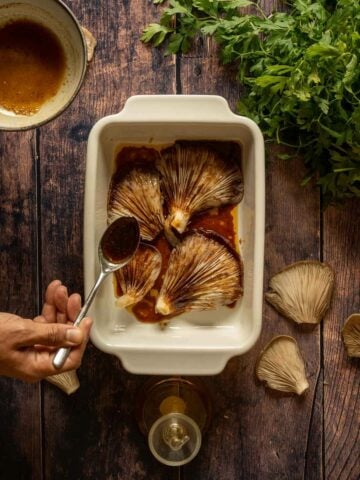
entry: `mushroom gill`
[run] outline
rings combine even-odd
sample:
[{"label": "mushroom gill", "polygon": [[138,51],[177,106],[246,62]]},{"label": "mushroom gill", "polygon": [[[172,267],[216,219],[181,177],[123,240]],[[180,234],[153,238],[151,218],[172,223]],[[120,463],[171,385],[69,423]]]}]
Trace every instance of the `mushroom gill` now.
[{"label": "mushroom gill", "polygon": [[240,164],[230,155],[223,155],[216,149],[205,143],[177,142],[175,145],[162,151],[160,160],[156,164],[162,176],[162,187],[168,210],[168,216],[164,226],[167,237],[172,244],[175,237],[171,231],[173,227],[179,234],[184,232],[190,218],[193,214],[212,208],[228,204],[236,204],[240,202],[243,196],[244,188]]},{"label": "mushroom gill", "polygon": [[108,222],[110,223],[120,216],[133,216],[138,220],[141,238],[150,241],[154,239],[162,229],[164,221],[162,209],[162,197],[160,189],[160,176],[158,171],[150,165],[142,164],[138,164],[131,167],[128,166],[118,169],[113,176],[111,181],[108,199]]},{"label": "mushroom gill", "polygon": [[257,362],[256,369],[256,374],[259,380],[266,382],[267,386],[271,388],[279,391],[295,393],[299,395],[303,394],[309,387],[305,372],[305,367],[296,340],[289,336],[276,336],[269,342],[261,353]]},{"label": "mushroom gill", "polygon": [[46,377],[46,380],[50,383],[56,386],[62,390],[69,395],[75,392],[80,386],[79,380],[77,375],[76,370],[71,370],[66,372]]},{"label": "mushroom gill", "polygon": [[300,261],[288,266],[280,272],[270,279],[270,291],[266,293],[265,298],[270,303],[282,314],[286,317],[300,324],[304,323],[315,324],[319,323],[324,316],[330,304],[334,283],[334,272],[329,266],[318,261],[307,260],[309,261]]},{"label": "mushroom gill", "polygon": [[221,306],[231,304],[237,301],[243,293],[242,282],[243,268],[241,260],[236,251],[219,235],[211,231],[198,230],[188,234],[179,245],[172,250],[163,282],[155,307],[156,312],[163,315],[178,314],[186,311],[215,309]]},{"label": "mushroom gill", "polygon": [[345,345],[346,350],[349,357],[360,357],[360,313],[354,313],[348,317],[343,327],[342,332],[343,341]]},{"label": "mushroom gill", "polygon": [[116,272],[115,274],[121,288],[122,294],[116,301],[116,307],[123,308],[135,304],[144,298],[154,285],[160,273],[162,262],[162,258],[160,252],[153,246],[142,243],[140,243],[137,252],[128,264]]}]

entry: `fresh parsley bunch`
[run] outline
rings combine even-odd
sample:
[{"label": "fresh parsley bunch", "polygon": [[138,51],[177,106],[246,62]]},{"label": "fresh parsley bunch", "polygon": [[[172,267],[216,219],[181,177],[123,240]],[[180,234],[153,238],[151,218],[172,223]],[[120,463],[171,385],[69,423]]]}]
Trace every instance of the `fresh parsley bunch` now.
[{"label": "fresh parsley bunch", "polygon": [[[359,0],[295,0],[286,2],[286,12],[276,12],[267,16],[256,3],[248,0],[170,0],[162,12],[159,24],[149,24],[143,32],[142,40],[158,46],[167,41],[166,54],[188,52],[196,35],[201,34],[214,37],[219,46],[219,52],[223,63],[237,65],[239,82],[246,87],[247,94],[238,105],[239,113],[249,116],[256,121],[266,136],[280,144],[296,148],[294,154],[301,154],[309,171],[303,183],[315,177],[326,203],[337,203],[351,197],[360,197],[360,4]],[[252,14],[243,13],[242,7],[250,7]],[[154,0],[155,4],[165,0]],[[281,155],[285,159],[292,155]]]}]

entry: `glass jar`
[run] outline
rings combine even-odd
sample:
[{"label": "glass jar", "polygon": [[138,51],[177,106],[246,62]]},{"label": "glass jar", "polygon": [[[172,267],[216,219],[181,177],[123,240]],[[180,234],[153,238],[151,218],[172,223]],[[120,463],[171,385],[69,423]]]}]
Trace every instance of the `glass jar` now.
[{"label": "glass jar", "polygon": [[200,379],[191,377],[173,377],[169,378],[153,378],[145,384],[138,395],[136,407],[136,418],[142,433],[147,437],[150,450],[156,459],[165,465],[178,466],[188,463],[197,455],[200,449],[203,435],[206,431],[211,420],[212,412],[212,402],[208,391],[205,385]]}]

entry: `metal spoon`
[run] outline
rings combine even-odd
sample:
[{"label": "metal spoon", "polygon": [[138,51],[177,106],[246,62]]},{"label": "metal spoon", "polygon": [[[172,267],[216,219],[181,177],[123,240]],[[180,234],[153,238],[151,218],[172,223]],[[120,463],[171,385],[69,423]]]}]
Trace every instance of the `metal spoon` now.
[{"label": "metal spoon", "polygon": [[[120,217],[111,224],[105,231],[99,243],[98,253],[101,270],[97,279],[74,323],[74,326],[79,326],[86,314],[102,282],[107,275],[125,266],[131,259],[135,253],[139,245],[140,237],[139,225],[135,218],[131,217]],[[64,364],[71,351],[71,347],[62,347],[56,353],[53,360],[53,365],[57,368],[61,368]]]}]

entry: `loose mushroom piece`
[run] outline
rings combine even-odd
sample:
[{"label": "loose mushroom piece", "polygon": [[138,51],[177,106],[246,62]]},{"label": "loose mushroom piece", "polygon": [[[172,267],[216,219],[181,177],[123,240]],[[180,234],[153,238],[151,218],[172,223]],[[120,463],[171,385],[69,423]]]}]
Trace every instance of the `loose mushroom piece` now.
[{"label": "loose mushroom piece", "polygon": [[79,380],[75,369],[67,372],[46,377],[46,380],[50,383],[56,386],[62,390],[69,395],[75,392],[80,386]]},{"label": "loose mushroom piece", "polygon": [[162,197],[160,189],[160,176],[158,171],[150,165],[143,165],[139,164],[132,167],[125,167],[119,170],[113,175],[110,186],[108,200],[108,220],[110,224],[117,218],[121,216],[133,216],[138,220],[140,229],[141,238],[148,241],[153,240],[159,233],[162,230],[164,221],[162,209]]},{"label": "loose mushroom piece", "polygon": [[265,298],[270,303],[282,314],[286,317],[300,324],[304,323],[315,324],[319,323],[324,316],[330,304],[334,283],[334,272],[329,266],[318,261],[300,261],[288,266],[283,270],[270,279],[270,291],[266,293]]},{"label": "loose mushroom piece", "polygon": [[289,336],[277,336],[270,341],[261,353],[257,362],[256,369],[256,374],[259,380],[266,382],[267,386],[273,389],[281,391],[295,393],[301,396],[309,387],[305,372],[305,367],[296,340]]},{"label": "loose mushroom piece", "polygon": [[137,252],[128,264],[116,272],[116,276],[122,291],[122,295],[116,301],[116,305],[120,308],[124,308],[138,302],[144,298],[146,294],[150,291],[159,275],[162,263],[162,258],[160,252],[153,246],[142,243],[140,243]]},{"label": "loose mushroom piece", "polygon": [[86,28],[82,26],[81,28],[83,35],[84,36],[87,48],[87,61],[89,62],[92,60],[97,42],[95,38],[91,32]]},{"label": "loose mushroom piece", "polygon": [[219,235],[214,232],[199,230],[188,234],[178,246],[173,249],[170,255],[168,266],[156,304],[155,311],[163,315],[179,314],[186,311],[215,309],[221,306],[231,304],[237,301],[243,293],[242,282],[243,269],[241,259],[235,250]]},{"label": "loose mushroom piece", "polygon": [[360,313],[356,313],[349,316],[346,321],[343,327],[342,332],[343,341],[345,345],[346,350],[349,357],[360,357]]},{"label": "loose mushroom piece", "polygon": [[244,187],[240,164],[231,157],[227,158],[219,152],[205,143],[194,144],[183,142],[178,142],[173,146],[164,150],[161,154],[161,159],[157,162],[157,166],[162,176],[162,187],[168,210],[168,215],[164,228],[167,237],[173,245],[174,235],[171,228],[182,234],[185,230],[189,220],[192,215],[214,207],[218,207],[222,205],[239,203],[243,197]]}]

